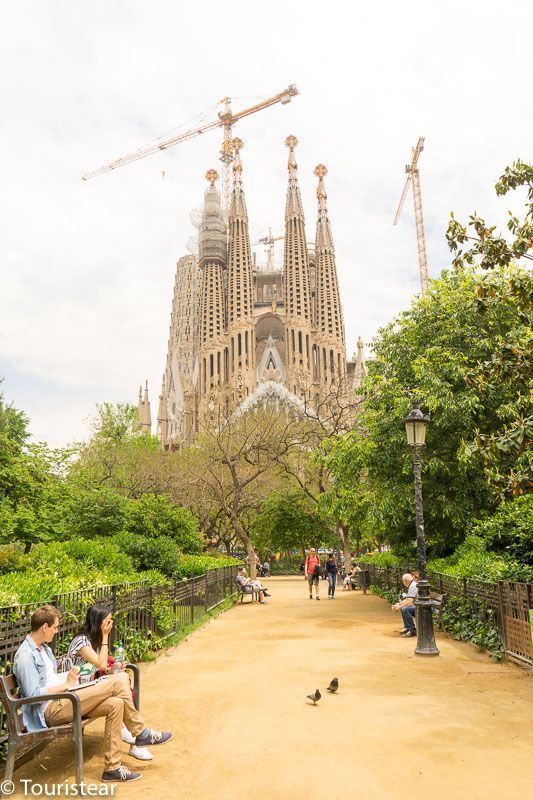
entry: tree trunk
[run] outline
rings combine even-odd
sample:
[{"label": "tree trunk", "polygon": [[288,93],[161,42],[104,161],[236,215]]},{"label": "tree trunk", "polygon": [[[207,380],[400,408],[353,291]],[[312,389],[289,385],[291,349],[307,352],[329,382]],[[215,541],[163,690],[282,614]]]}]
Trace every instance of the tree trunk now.
[{"label": "tree trunk", "polygon": [[249,562],[249,577],[254,580],[255,580],[257,574],[256,572],[255,551],[253,543],[249,536],[246,533],[239,520],[235,518],[232,519],[235,532],[238,538],[245,547],[246,549]]},{"label": "tree trunk", "polygon": [[349,571],[351,562],[351,552],[350,547],[349,528],[342,521],[338,521],[338,530],[343,544],[344,566],[346,571]]}]

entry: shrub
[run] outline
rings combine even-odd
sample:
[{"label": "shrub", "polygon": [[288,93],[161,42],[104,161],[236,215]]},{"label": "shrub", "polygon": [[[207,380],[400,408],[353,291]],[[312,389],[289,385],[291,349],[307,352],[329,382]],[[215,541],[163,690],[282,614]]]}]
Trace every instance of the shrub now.
[{"label": "shrub", "polygon": [[176,505],[165,495],[158,495],[144,494],[138,500],[130,501],[128,508],[127,528],[130,533],[153,539],[163,536],[170,538],[180,550],[190,553],[200,553],[202,549],[202,541],[199,531],[198,520],[186,509]]},{"label": "shrub", "polygon": [[359,559],[363,562],[368,562],[380,568],[391,567],[396,567],[398,566],[403,567],[405,564],[405,559],[403,559],[389,551],[380,553],[375,552],[367,553]]},{"label": "shrub", "polygon": [[27,568],[30,563],[30,557],[24,553],[21,549],[13,545],[8,545],[4,546],[0,546],[0,574],[21,571]]},{"label": "shrub", "polygon": [[502,639],[497,628],[494,611],[470,600],[463,598],[452,597],[447,600],[443,615],[443,624],[446,631],[450,633],[456,639],[469,641],[490,653],[492,660],[499,661],[503,658],[504,650]]},{"label": "shrub", "polygon": [[490,549],[506,553],[508,556],[533,567],[533,494],[528,494],[517,498],[511,502],[502,504],[493,515],[473,526],[472,533],[484,539]]},{"label": "shrub", "polygon": [[116,548],[121,550],[131,558],[136,570],[142,570],[157,569],[167,576],[174,576],[179,568],[180,552],[174,540],[167,536],[162,536],[152,539],[129,532],[123,532],[114,537],[113,541]]},{"label": "shrub", "polygon": [[235,566],[239,561],[233,558],[225,556],[189,555],[180,555],[178,569],[176,573],[177,578],[191,577],[203,574],[210,570],[226,566]]},{"label": "shrub", "polygon": [[529,581],[533,579],[533,568],[522,564],[504,555],[487,551],[485,540],[473,534],[469,534],[465,540],[450,557],[442,559],[436,559],[428,563],[428,567],[431,571],[440,572],[460,578],[473,578],[490,582],[501,580]]},{"label": "shrub", "polygon": [[67,506],[65,516],[65,528],[68,534],[90,538],[98,536],[111,536],[124,529],[126,522],[126,511],[128,502],[124,497],[109,489],[102,487],[83,490],[79,490],[74,492]]}]

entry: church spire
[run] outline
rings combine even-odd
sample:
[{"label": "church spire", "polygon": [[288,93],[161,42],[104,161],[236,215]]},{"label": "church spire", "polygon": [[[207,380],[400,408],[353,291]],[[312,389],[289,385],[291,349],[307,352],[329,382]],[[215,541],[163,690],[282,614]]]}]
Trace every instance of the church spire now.
[{"label": "church spire", "polygon": [[247,211],[242,184],[242,164],[240,152],[244,143],[237,138],[232,140],[232,148],[234,152],[233,173],[233,187],[230,204],[229,225],[228,278],[228,319],[229,351],[228,356],[230,376],[235,376],[237,388],[235,392],[235,401],[239,401],[252,392],[256,385],[255,364],[254,303],[253,292],[253,267],[250,244]]},{"label": "church spire", "polygon": [[144,399],[142,392],[142,386],[139,387],[138,411],[139,417],[139,433],[144,434],[151,435],[152,426],[150,405],[148,393],[148,382],[147,380],[145,386]]},{"label": "church spire", "polygon": [[311,382],[312,369],[311,354],[311,325],[312,321],[309,279],[309,262],[305,231],[304,213],[298,183],[295,150],[297,139],[291,134],[284,142],[289,149],[288,170],[288,181],[285,216],[284,271],[284,297],[286,328],[286,356],[290,391],[303,393],[308,391],[308,386]]},{"label": "church spire", "polygon": [[211,168],[205,175],[210,185],[205,193],[203,212],[199,232],[199,266],[201,270],[201,282],[198,331],[199,344],[198,355],[198,383],[202,409],[201,413],[205,415],[209,396],[222,385],[224,370],[225,320],[225,294],[223,274],[227,259],[227,231],[222,212],[220,195],[215,186],[219,174]]},{"label": "church spire", "polygon": [[322,352],[320,363],[322,378],[327,383],[345,379],[346,372],[346,362],[343,315],[341,306],[334,248],[327,208],[327,195],[324,184],[324,179],[328,169],[320,163],[313,172],[318,178],[317,192],[318,212],[315,246],[316,268],[316,317],[318,345]]},{"label": "church spire", "polygon": [[163,373],[161,393],[159,397],[159,404],[157,420],[157,436],[164,448],[167,446],[168,440],[168,415],[166,399],[166,383],[165,376]]}]

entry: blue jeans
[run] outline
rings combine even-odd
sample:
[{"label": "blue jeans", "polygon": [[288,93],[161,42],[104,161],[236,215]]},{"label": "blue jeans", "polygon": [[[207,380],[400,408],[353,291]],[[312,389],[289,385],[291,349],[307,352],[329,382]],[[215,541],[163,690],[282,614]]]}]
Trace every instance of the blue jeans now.
[{"label": "blue jeans", "polygon": [[336,574],[331,573],[327,573],[328,583],[328,595],[334,596],[335,592],[336,582]]},{"label": "blue jeans", "polygon": [[415,617],[416,606],[412,605],[410,606],[404,606],[400,609],[404,625],[405,628],[409,631],[416,632]]}]

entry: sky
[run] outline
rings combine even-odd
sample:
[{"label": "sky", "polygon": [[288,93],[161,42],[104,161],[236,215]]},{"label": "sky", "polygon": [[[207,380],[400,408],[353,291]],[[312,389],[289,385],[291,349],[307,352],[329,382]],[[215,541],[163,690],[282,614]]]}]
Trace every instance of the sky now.
[{"label": "sky", "polygon": [[179,3],[168,0],[53,0],[23,0],[0,5],[0,388],[6,400],[27,412],[33,437],[57,447],[88,436],[88,422],[98,402],[136,402],[139,383],[149,380],[154,420],[165,361],[176,263],[194,230],[188,214],[202,203],[207,168],[218,167],[219,129],[88,182],[80,174],[154,141],[230,95],[234,112],[295,83],[301,93],[290,104],[265,110],[241,121],[233,131],[244,141],[243,172],[252,240],[264,235],[269,225],[278,236],[283,231],[288,133],[298,136],[297,160],[309,242],[314,240],[316,205],[314,166],[327,164],[326,186],[350,356],[360,334],[369,349],[378,329],[408,307],[419,286],[412,199],[409,195],[399,225],[392,224],[412,146],[420,135],[427,137],[420,164],[430,275],[435,276],[451,262],[444,235],[451,210],[463,221],[473,211],[504,227],[508,209],[520,212],[524,199],[518,194],[497,199],[493,187],[503,168],[517,158],[531,158],[531,56],[521,31],[531,29],[533,14],[528,0],[431,3],[378,1],[366,4],[317,0]]}]

